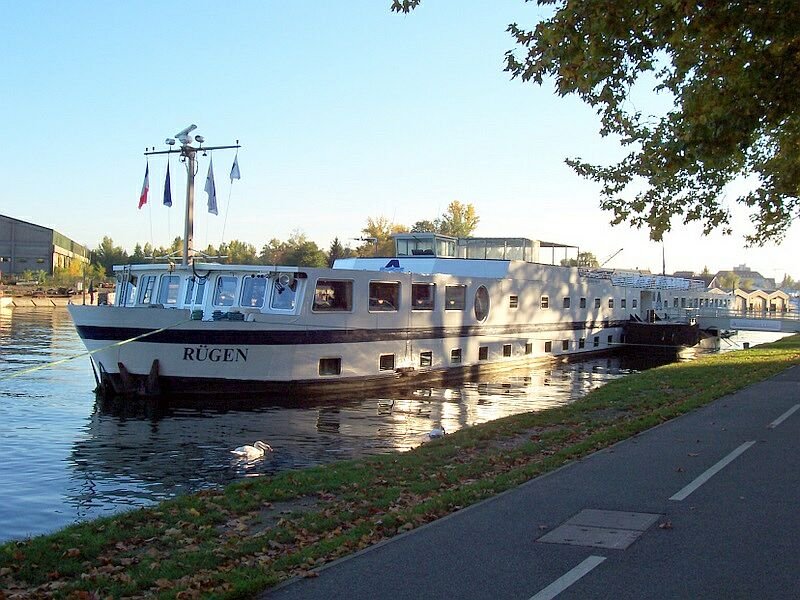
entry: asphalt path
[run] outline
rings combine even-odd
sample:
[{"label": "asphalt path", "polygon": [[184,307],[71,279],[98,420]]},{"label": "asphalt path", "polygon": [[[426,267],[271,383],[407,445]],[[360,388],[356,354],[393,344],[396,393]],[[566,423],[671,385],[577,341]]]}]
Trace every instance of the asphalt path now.
[{"label": "asphalt path", "polygon": [[[800,370],[799,366],[502,494],[319,569],[319,577],[293,581],[266,592],[262,599],[401,599],[444,598],[504,600],[614,598],[697,598],[800,599]],[[541,540],[556,536],[570,543],[548,543]],[[583,535],[593,545],[578,545]],[[570,519],[574,527],[558,529]]]}]

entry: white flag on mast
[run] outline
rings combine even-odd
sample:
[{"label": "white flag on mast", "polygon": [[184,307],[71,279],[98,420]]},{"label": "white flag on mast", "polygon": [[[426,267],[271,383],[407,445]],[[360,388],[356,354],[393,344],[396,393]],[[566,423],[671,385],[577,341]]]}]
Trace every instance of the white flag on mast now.
[{"label": "white flag on mast", "polygon": [[209,168],[204,190],[208,195],[208,212],[215,215],[218,215],[215,184],[213,174],[213,156],[210,161]]},{"label": "white flag on mast", "polygon": [[240,172],[238,162],[238,153],[236,155],[231,169],[230,176],[231,184],[234,179],[240,180]]}]

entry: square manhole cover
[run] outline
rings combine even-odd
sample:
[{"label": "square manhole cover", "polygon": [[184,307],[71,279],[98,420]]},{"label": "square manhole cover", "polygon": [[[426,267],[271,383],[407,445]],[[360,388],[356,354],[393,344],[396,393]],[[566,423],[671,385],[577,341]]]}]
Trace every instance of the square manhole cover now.
[{"label": "square manhole cover", "polygon": [[616,549],[625,549],[633,543],[644,531],[657,521],[661,515],[648,513],[640,513],[586,509],[577,514],[557,528],[538,539],[539,542]]}]

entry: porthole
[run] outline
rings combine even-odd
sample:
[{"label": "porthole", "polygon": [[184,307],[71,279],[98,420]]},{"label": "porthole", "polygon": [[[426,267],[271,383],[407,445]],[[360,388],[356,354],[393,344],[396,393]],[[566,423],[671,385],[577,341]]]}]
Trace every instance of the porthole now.
[{"label": "porthole", "polygon": [[489,295],[485,286],[481,286],[476,290],[474,302],[474,310],[476,321],[482,322],[486,320],[489,310]]}]

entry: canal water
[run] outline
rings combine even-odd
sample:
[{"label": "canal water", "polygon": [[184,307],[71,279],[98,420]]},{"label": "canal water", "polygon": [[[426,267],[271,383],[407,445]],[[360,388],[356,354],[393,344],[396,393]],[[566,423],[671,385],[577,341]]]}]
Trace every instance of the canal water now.
[{"label": "canal water", "polygon": [[[352,397],[291,405],[274,403],[246,409],[194,408],[146,408],[98,403],[93,392],[95,384],[91,368],[66,309],[0,309],[0,542],[49,532],[71,523],[151,504],[181,494],[246,478],[377,453],[408,450],[424,442],[432,428],[441,424],[448,432],[508,415],[566,404],[611,380],[654,363],[631,364],[625,357],[606,357],[532,368],[521,373],[483,383],[447,388],[425,388],[394,397]],[[260,440],[267,442],[275,449],[265,460],[244,463],[231,453],[232,448]],[[762,341],[757,335],[722,343],[726,347]]]}]

